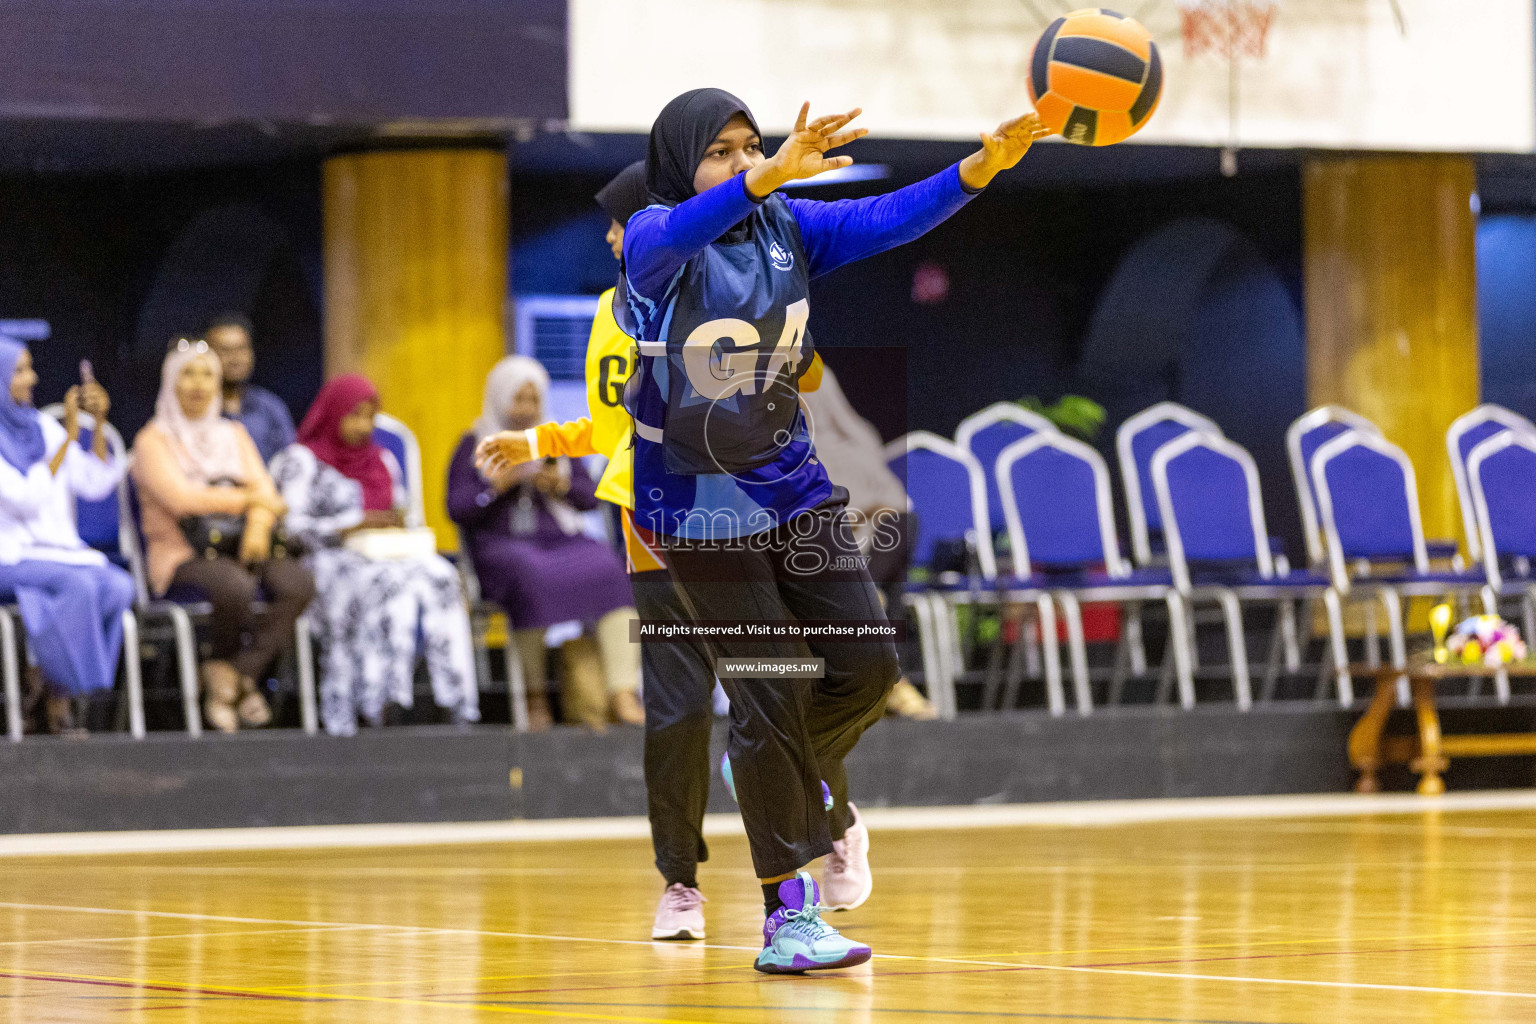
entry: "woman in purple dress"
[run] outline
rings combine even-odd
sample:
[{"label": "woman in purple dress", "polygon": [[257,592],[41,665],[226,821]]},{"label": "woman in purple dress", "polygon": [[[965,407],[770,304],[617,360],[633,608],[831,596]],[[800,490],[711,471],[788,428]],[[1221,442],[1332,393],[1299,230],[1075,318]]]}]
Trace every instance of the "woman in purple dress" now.
[{"label": "woman in purple dress", "polygon": [[547,372],[534,358],[512,355],[499,362],[488,377],[482,414],[457,448],[449,468],[448,512],[460,530],[486,599],[502,607],[508,615],[527,683],[531,723],[548,722],[544,631],[554,624],[578,620],[596,636],[606,684],[609,717],[625,724],[644,724],[637,692],[640,675],[639,646],[629,640],[629,619],[636,617],[624,565],[614,548],[582,533],[582,513],[598,507],[595,482],[578,459],[548,459],[511,468],[488,480],[473,466],[477,441],[499,431],[528,429],[546,420]]}]

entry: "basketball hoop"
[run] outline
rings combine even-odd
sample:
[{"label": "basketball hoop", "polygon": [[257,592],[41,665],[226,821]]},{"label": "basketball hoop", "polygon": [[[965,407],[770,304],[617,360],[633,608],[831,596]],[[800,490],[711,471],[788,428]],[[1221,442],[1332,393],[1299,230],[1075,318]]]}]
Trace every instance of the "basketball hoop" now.
[{"label": "basketball hoop", "polygon": [[1183,51],[1186,57],[1193,58],[1208,53],[1226,57],[1231,62],[1241,57],[1264,58],[1267,35],[1278,5],[1274,0],[1179,0]]}]

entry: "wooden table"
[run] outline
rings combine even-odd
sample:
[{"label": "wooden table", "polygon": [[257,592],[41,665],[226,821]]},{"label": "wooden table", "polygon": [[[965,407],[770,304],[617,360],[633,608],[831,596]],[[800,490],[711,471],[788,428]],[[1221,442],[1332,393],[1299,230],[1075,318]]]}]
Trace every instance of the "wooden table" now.
[{"label": "wooden table", "polygon": [[[1376,674],[1376,691],[1370,706],[1351,731],[1347,748],[1352,765],[1362,773],[1354,789],[1368,794],[1380,790],[1376,772],[1385,764],[1405,764],[1421,776],[1416,791],[1423,795],[1438,795],[1446,792],[1441,774],[1448,766],[1450,757],[1536,755],[1536,732],[1517,733],[1442,735],[1435,700],[1435,681],[1446,678],[1494,677],[1500,670],[1453,663],[1441,665],[1422,655],[1411,660],[1406,670],[1383,667]],[[1419,731],[1416,736],[1383,736],[1385,725],[1395,702],[1398,680],[1407,675]],[[1511,677],[1536,677],[1536,660],[1509,664],[1502,669]]]}]

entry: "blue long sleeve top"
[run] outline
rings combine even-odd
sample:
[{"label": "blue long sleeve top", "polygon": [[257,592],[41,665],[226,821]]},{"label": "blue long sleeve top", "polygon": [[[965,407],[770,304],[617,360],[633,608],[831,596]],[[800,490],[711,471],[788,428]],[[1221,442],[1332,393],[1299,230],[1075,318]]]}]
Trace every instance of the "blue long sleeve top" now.
[{"label": "blue long sleeve top", "polygon": [[[723,245],[719,253],[708,252],[731,228],[757,213],[760,200],[748,194],[741,174],[671,208],[654,205],[631,216],[624,238],[627,328],[640,344],[640,365],[628,404],[634,417],[635,521],[658,533],[697,538],[746,535],[770,529],[807,510],[838,499],[838,491],[815,455],[813,438],[803,415],[789,424],[763,416],[761,430],[787,431],[788,437],[775,452],[765,437],[756,445],[751,402],[772,403],[766,392],[747,388],[707,400],[733,428],[700,423],[702,394],[674,376],[707,371],[686,368],[688,356],[670,368],[667,351],[700,323],[719,323],[721,332],[739,332],[712,357],[730,362],[708,370],[719,381],[770,358],[768,346],[785,361],[806,358],[797,347],[810,309],[802,289],[807,280],[917,238],[957,212],[974,194],[962,186],[957,164],[914,184],[881,196],[829,202],[782,197],[755,219],[761,232],[752,246]],[[766,462],[721,463],[721,452],[755,447],[773,451]],[[667,444],[677,443],[680,464],[709,466],[698,454],[703,448],[718,470],[674,471],[667,468]],[[765,309],[757,326],[739,319],[750,308]],[[671,400],[679,401],[677,419],[669,414]],[[798,247],[785,233],[798,230]]]},{"label": "blue long sleeve top", "polygon": [[[791,198],[786,201],[798,224],[813,279],[847,264],[915,240],[953,215],[976,194],[962,184],[957,163],[924,180],[883,195],[830,202]],[[651,206],[633,215],[626,228],[623,246],[630,292],[654,302],[662,296],[669,281],[689,259],[747,217],[762,200],[747,192],[744,172],[671,208]]]}]

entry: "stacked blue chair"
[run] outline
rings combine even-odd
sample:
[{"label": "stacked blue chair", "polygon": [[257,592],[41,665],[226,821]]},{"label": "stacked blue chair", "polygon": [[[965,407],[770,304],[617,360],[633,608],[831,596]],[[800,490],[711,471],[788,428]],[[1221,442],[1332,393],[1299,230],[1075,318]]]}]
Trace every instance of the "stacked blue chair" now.
[{"label": "stacked blue chair", "polygon": [[1447,431],[1446,442],[1464,526],[1469,556],[1475,561],[1483,560],[1480,528],[1475,511],[1467,464],[1471,453],[1481,442],[1508,430],[1536,436],[1536,424],[1507,408],[1494,404],[1483,404],[1455,420]]},{"label": "stacked blue chair", "polygon": [[[909,541],[913,566],[931,565],[941,543],[965,545],[974,573],[945,573],[925,583],[910,584],[905,599],[918,621],[928,693],[942,717],[953,717],[956,711],[954,684],[962,672],[963,658],[955,618],[955,606],[964,603],[998,603],[997,570],[991,535],[985,475],[972,453],[931,432],[914,431],[886,445],[884,452],[887,464],[904,485],[915,522],[915,536]],[[1052,621],[1040,624],[1048,672],[1057,660],[1054,616],[1048,599],[1039,604]]]},{"label": "stacked blue chair", "polygon": [[1057,428],[1048,418],[1010,402],[998,402],[963,419],[956,430],[955,443],[973,455],[981,467],[985,478],[991,531],[995,536],[1007,528],[998,488],[997,464],[1001,452],[1014,443],[1037,433],[1057,433]]},{"label": "stacked blue chair", "polygon": [[[1387,611],[1391,657],[1394,668],[1406,665],[1406,638],[1402,610],[1402,596],[1441,596],[1447,593],[1477,593],[1486,582],[1482,571],[1433,570],[1423,534],[1414,469],[1406,454],[1377,434],[1348,429],[1319,447],[1309,467],[1327,548],[1328,568],[1335,589],[1343,597],[1355,590],[1378,594]],[[1341,702],[1352,689],[1346,671],[1338,679]],[[1508,690],[1507,680],[1495,680],[1502,693]]]},{"label": "stacked blue chair", "polygon": [[[1166,570],[1155,568],[1133,570],[1121,556],[1115,530],[1110,473],[1102,457],[1088,445],[1053,431],[1035,433],[1008,446],[997,459],[997,480],[1014,561],[1015,582],[1029,593],[1049,592],[1063,610],[1067,628],[1077,711],[1084,715],[1091,712],[1092,698],[1080,602],[1166,601],[1169,609],[1181,695],[1194,699],[1189,659],[1179,638],[1187,634],[1183,606]],[[1061,714],[1062,695],[1048,690],[1049,695],[1052,713]]]},{"label": "stacked blue chair", "polygon": [[1487,437],[1470,450],[1465,469],[1488,587],[1484,604],[1495,608],[1500,597],[1517,599],[1521,605],[1526,643],[1536,642],[1536,577],[1531,570],[1536,561],[1536,431],[1506,429]]},{"label": "stacked blue chair", "polygon": [[[1152,460],[1153,485],[1161,516],[1174,585],[1187,602],[1213,601],[1220,606],[1225,624],[1235,700],[1239,708],[1247,711],[1252,701],[1242,602],[1276,603],[1280,615],[1263,696],[1272,696],[1275,679],[1276,654],[1287,616],[1299,597],[1322,597],[1336,615],[1339,605],[1326,576],[1313,570],[1293,572],[1272,551],[1263,508],[1259,476],[1254,461],[1244,448],[1224,438],[1193,431],[1161,447]],[[1343,661],[1342,648],[1335,647],[1336,664]]]},{"label": "stacked blue chair", "polygon": [[[1116,453],[1126,504],[1133,556],[1136,565],[1143,568],[1163,564],[1161,514],[1157,506],[1150,475],[1151,459],[1160,446],[1193,430],[1222,436],[1221,428],[1212,420],[1178,403],[1165,401],[1156,404],[1127,419],[1116,431]],[[1140,607],[1133,602],[1126,609],[1125,633],[1131,660],[1131,672],[1138,675],[1147,671]],[[1191,645],[1191,657],[1196,653]]]}]

